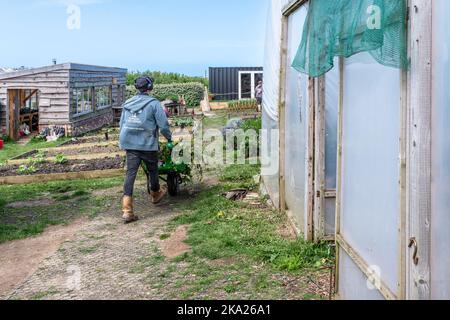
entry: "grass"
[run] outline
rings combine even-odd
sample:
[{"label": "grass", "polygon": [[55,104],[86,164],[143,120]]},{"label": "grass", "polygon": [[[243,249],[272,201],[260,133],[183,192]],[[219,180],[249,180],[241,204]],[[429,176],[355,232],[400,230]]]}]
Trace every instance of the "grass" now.
[{"label": "grass", "polygon": [[215,111],[216,116],[214,117],[205,117],[203,121],[203,127],[205,130],[208,129],[222,129],[227,124],[228,118],[226,111]]},{"label": "grass", "polygon": [[40,149],[56,147],[61,144],[68,140],[67,138],[62,138],[55,142],[31,142],[25,145],[20,145],[13,142],[9,142],[5,144],[3,149],[0,152],[0,164],[10,159],[31,151]]},{"label": "grass", "polygon": [[279,228],[287,223],[285,216],[277,212],[266,209],[255,208],[241,202],[230,201],[220,195],[230,189],[243,184],[251,185],[253,175],[257,170],[257,166],[246,166],[228,167],[222,174],[221,180],[227,183],[205,190],[183,208],[189,212],[173,220],[175,225],[191,225],[188,242],[193,247],[193,254],[199,257],[213,260],[226,257],[245,256],[257,261],[263,262],[272,265],[275,269],[295,272],[307,268],[318,268],[330,263],[334,259],[330,248],[325,243],[317,244],[312,244],[302,240],[290,240],[282,237],[278,232]]},{"label": "grass", "polygon": [[[17,185],[7,186],[0,186],[0,192],[1,196],[0,205],[0,243],[13,240],[22,239],[42,233],[46,227],[54,225],[62,225],[67,224],[80,217],[85,217],[92,218],[98,215],[103,210],[114,202],[107,197],[96,197],[92,196],[93,191],[108,189],[122,184],[122,178],[112,178],[108,179],[87,180],[67,181],[58,181],[40,184]],[[16,208],[6,208],[8,204],[21,201],[26,201],[44,199],[52,198],[55,202],[51,205]]]}]

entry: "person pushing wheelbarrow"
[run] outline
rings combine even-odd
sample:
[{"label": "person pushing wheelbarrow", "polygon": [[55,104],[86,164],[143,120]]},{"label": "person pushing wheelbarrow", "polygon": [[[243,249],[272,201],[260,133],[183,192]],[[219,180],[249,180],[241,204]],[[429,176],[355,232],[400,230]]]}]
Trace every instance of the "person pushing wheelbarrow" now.
[{"label": "person pushing wheelbarrow", "polygon": [[142,162],[145,164],[149,173],[150,193],[150,199],[153,204],[158,204],[168,192],[165,186],[160,187],[158,169],[160,144],[159,146],[159,136],[160,132],[168,141],[168,145],[169,149],[173,149],[172,135],[167,117],[162,107],[160,102],[149,94],[153,90],[154,80],[149,77],[141,77],[135,80],[135,86],[139,93],[124,103],[120,124],[120,148],[126,151],[127,170],[125,179],[123,203],[123,219],[124,223],[131,223],[140,219],[134,212],[133,199],[134,186],[137,174]]}]

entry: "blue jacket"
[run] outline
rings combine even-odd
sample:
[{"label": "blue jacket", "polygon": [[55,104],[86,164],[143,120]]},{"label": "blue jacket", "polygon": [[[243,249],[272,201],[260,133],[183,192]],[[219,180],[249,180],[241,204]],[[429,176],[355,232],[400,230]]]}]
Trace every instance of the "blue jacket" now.
[{"label": "blue jacket", "polygon": [[159,133],[160,131],[167,140],[172,140],[172,136],[167,117],[159,101],[156,99],[146,94],[138,94],[124,103],[122,113],[120,124],[120,148],[123,150],[148,151],[159,151]]}]

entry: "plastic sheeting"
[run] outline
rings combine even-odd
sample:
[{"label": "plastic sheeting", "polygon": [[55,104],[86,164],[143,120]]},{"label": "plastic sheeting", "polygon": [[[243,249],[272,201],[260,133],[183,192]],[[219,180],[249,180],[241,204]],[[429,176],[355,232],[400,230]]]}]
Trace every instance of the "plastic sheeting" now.
[{"label": "plastic sheeting", "polygon": [[[339,83],[340,79],[339,68],[335,67],[325,75],[326,84],[325,85],[325,166],[326,190],[336,190],[337,184],[337,147],[338,117],[339,95]],[[335,219],[336,199],[331,198],[325,200],[325,235],[334,235],[335,231]],[[338,60],[334,65],[338,66]]]},{"label": "plastic sheeting", "polygon": [[278,116],[280,73],[280,59],[282,24],[281,26],[282,16],[282,9],[287,0],[272,0],[269,7],[267,23],[265,46],[264,77],[263,90],[264,92],[262,106],[268,118],[269,119],[274,122],[278,122]]},{"label": "plastic sheeting", "polygon": [[[361,53],[346,60],[344,76],[343,137],[342,148],[343,146],[341,234],[357,253],[370,265],[380,271],[380,276],[393,293],[397,290],[399,252],[398,237],[400,198],[399,178],[400,92],[400,70],[385,67],[375,62],[368,53]],[[344,296],[345,299],[370,299],[373,295],[368,288],[356,296]],[[353,281],[343,282],[342,292],[349,290],[344,286],[353,286]],[[345,267],[340,267],[340,273],[347,278]]]},{"label": "plastic sheeting", "polygon": [[431,227],[432,237],[431,260],[431,289],[432,299],[450,299],[450,89],[450,21],[447,16],[450,11],[450,0],[433,0],[433,32],[434,36],[433,59],[433,108],[432,139],[433,143],[432,152],[433,163],[432,168],[432,212]]},{"label": "plastic sheeting", "polygon": [[344,250],[339,256],[340,257],[339,262],[340,273],[339,278],[339,299],[364,300],[384,300],[384,298],[378,291],[373,289],[368,281],[368,278],[363,274],[359,268],[354,262],[347,254]]},{"label": "plastic sheeting", "polygon": [[264,79],[263,85],[262,120],[262,127],[264,130],[261,143],[262,163],[262,177],[266,190],[275,206],[279,206],[279,147],[278,118],[280,74],[280,60],[282,8],[289,0],[272,0],[270,4],[268,15],[265,46]]},{"label": "plastic sheeting", "polygon": [[[306,226],[307,203],[306,199],[307,191],[307,169],[308,113],[309,98],[308,95],[308,85],[309,81],[308,76],[300,73],[291,67],[288,67],[286,71],[286,94],[285,153],[286,201],[288,209],[294,218],[300,230],[306,234]],[[287,62],[292,61],[295,56],[298,47],[300,43],[303,27],[307,14],[307,7],[303,6],[290,15],[288,19],[288,43]]]}]

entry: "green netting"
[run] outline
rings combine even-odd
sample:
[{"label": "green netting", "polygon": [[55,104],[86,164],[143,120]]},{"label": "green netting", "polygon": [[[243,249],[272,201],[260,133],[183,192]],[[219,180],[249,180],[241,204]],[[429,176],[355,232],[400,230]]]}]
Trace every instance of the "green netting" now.
[{"label": "green netting", "polygon": [[305,73],[313,77],[321,76],[333,68],[335,56],[349,57],[360,52],[369,52],[377,62],[384,65],[401,69],[408,69],[406,26],[406,0],[311,0],[303,33],[302,41],[292,66],[300,72]]}]

